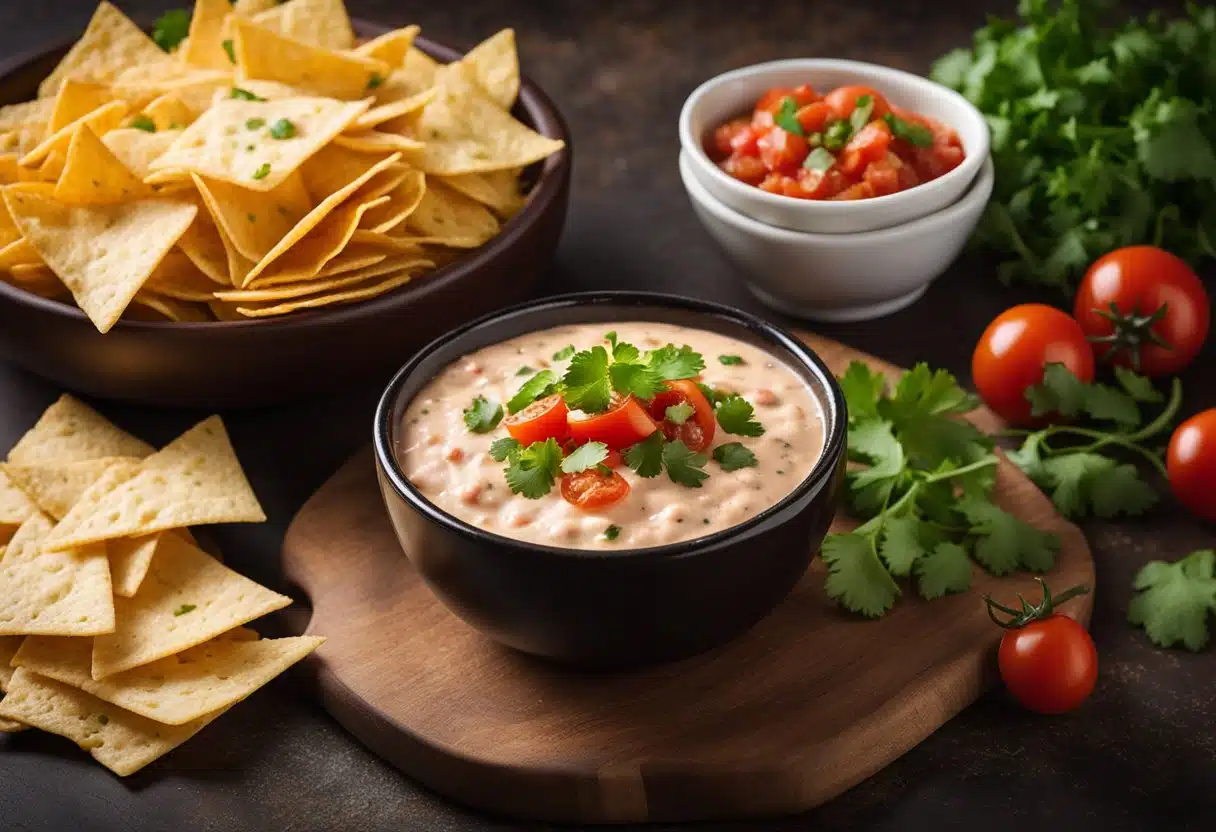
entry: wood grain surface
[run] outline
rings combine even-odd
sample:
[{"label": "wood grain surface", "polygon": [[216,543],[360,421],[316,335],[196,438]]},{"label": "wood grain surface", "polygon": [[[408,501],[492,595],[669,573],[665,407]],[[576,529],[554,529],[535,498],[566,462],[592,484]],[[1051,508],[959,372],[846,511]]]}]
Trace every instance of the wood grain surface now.
[{"label": "wood grain surface", "polygon": [[[383,510],[370,449],[355,456],[306,504],[287,532],[282,560],[288,576],[308,594],[315,610],[308,630],[329,637],[316,657],[324,706],[355,736],[403,771],[455,800],[497,813],[540,820],[604,823],[756,817],[796,812],[821,804],[885,766],[929,735],[977,697],[993,679],[993,649],[1000,637],[979,600],[986,591],[1007,599],[1037,589],[1027,574],[997,580],[978,569],[970,592],[926,603],[908,591],[890,614],[872,623],[839,611],[823,594],[824,567],[818,559],[788,599],[749,633],[714,652],[683,662],[630,674],[579,674],[558,670],[494,644],[446,611],[420,580],[400,548]],[[1059,588],[1094,581],[1093,561],[1081,531],[1055,514],[1050,502],[1010,464],[1002,461],[997,478],[998,502],[1022,518],[1059,535],[1063,546],[1051,581]],[[804,335],[837,373],[856,357],[892,373],[895,368],[829,340]],[[1064,611],[1087,623],[1093,595],[1070,601]],[[979,413],[980,426],[994,426],[991,414]],[[850,525],[841,517],[833,529]]]}]

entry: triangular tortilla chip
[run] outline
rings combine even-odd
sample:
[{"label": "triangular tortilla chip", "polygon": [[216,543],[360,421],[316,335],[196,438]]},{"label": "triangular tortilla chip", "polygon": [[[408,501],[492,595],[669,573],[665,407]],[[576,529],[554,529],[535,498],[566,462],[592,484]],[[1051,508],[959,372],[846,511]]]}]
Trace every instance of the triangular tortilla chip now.
[{"label": "triangular tortilla chip", "polygon": [[336,50],[349,49],[354,46],[354,33],[343,0],[290,0],[279,5],[253,15],[254,22],[275,32],[312,45]]},{"label": "triangular tortilla chip", "polygon": [[436,181],[431,182],[416,208],[406,220],[406,227],[424,235],[433,236],[451,235],[472,238],[484,242],[496,235],[500,227],[498,219],[483,205]]},{"label": "triangular tortilla chip", "polygon": [[360,56],[382,61],[394,69],[401,67],[420,30],[420,26],[414,25],[404,27],[390,31],[371,40],[355,48],[354,52]]},{"label": "triangular tortilla chip", "polygon": [[178,533],[175,531],[158,533],[142,537],[117,539],[106,542],[106,550],[109,561],[114,594],[121,597],[130,598],[136,594],[151,566],[154,557],[164,536]]},{"label": "triangular tortilla chip", "polygon": [[[194,323],[211,321],[212,317],[206,309],[194,303],[157,295],[142,289],[133,299],[127,311],[131,314],[126,317],[141,320],[150,320]],[[151,316],[141,315],[146,311],[151,311]]]},{"label": "triangular tortilla chip", "polygon": [[383,196],[368,200],[351,199],[328,216],[311,231],[297,242],[287,253],[276,261],[273,269],[262,272],[260,276],[280,282],[309,279],[314,277],[335,257],[344,249],[357,228],[364,213],[370,209],[389,202],[389,197]]},{"label": "triangular tortilla chip", "polygon": [[182,652],[232,629],[290,604],[290,600],[225,567],[209,555],[173,534],[163,535],[149,574],[140,590],[132,599],[115,598],[116,622],[114,633],[94,638],[91,668],[91,676],[97,680]]},{"label": "triangular tortilla chip", "polygon": [[101,136],[118,127],[129,110],[128,105],[123,101],[111,101],[77,119],[49,136],[20,160],[20,164],[27,167],[34,167],[43,163],[57,151],[65,156],[73,134],[80,125],[89,125],[97,135]]},{"label": "triangular tortilla chip", "polygon": [[514,104],[520,87],[520,72],[514,30],[507,27],[476,46],[461,59],[461,63],[472,67],[476,81],[500,108],[509,111]]},{"label": "triangular tortilla chip", "polygon": [[524,200],[520,190],[518,170],[509,169],[484,173],[454,175],[438,177],[443,184],[488,207],[501,217],[508,218],[518,211]]},{"label": "triangular tortilla chip", "polygon": [[386,233],[399,226],[416,210],[426,192],[426,176],[418,171],[408,171],[402,181],[389,193],[390,201],[374,208],[365,213],[360,223],[360,227],[375,232]]},{"label": "triangular tortilla chip", "polygon": [[214,415],[195,426],[158,452],[144,460],[133,476],[114,475],[112,468],[81,499],[55,529],[44,545],[51,551],[121,537],[141,536],[164,530],[212,523],[263,522],[266,518],[246,478],[219,417]]},{"label": "triangular tortilla chip", "polygon": [[180,248],[170,252],[144,286],[144,291],[176,300],[192,302],[206,302],[212,299],[214,291],[218,288],[215,282],[198,268]]},{"label": "triangular tortilla chip", "polygon": [[94,83],[68,78],[60,88],[54,100],[54,106],[47,127],[49,133],[55,133],[114,100],[115,96],[111,88],[106,84]]},{"label": "triangular tortilla chip", "polygon": [[181,725],[227,708],[244,699],[319,647],[326,640],[317,636],[258,640],[228,638],[226,634],[175,655],[98,681],[91,677],[91,645],[87,640],[38,637],[26,639],[16,656],[17,666],[77,688],[131,712],[163,724]]},{"label": "triangular tortilla chip", "polygon": [[[12,677],[14,669],[11,665],[11,661],[22,644],[26,639],[22,636],[1,636],[0,641],[0,691],[5,691]],[[83,644],[88,644],[88,640],[82,640]]]},{"label": "triangular tortilla chip", "polygon": [[339,276],[292,282],[283,281],[261,288],[216,293],[216,297],[224,301],[244,304],[277,301],[318,294],[326,294],[358,284],[375,277],[405,271],[413,272],[434,266],[433,262],[415,258],[398,257],[390,260],[383,254],[375,263],[343,273]]},{"label": "triangular tortilla chip", "polygon": [[56,98],[51,97],[0,106],[0,131],[8,131],[32,123],[48,124],[56,103]]},{"label": "triangular tortilla chip", "polygon": [[68,149],[66,162],[55,189],[54,198],[61,203],[77,205],[112,204],[131,201],[151,196],[153,191],[133,174],[87,125],[81,124],[75,131]]},{"label": "triangular tortilla chip", "polygon": [[16,224],[45,261],[70,290],[78,305],[103,334],[113,327],[136,293],[191,223],[198,211],[194,204],[161,199],[145,199],[125,204],[96,206],[72,206],[15,190],[4,188],[4,198]]},{"label": "triangular tortilla chip", "polygon": [[151,171],[151,164],[164,153],[181,134],[181,130],[159,130],[153,133],[133,128],[119,128],[106,133],[102,140],[103,144],[121,161],[126,168],[142,181]]},{"label": "triangular tortilla chip", "polygon": [[8,464],[22,466],[52,463],[66,463],[110,457],[147,457],[155,451],[153,447],[116,426],[100,414],[77,399],[64,393],[41,416],[9,452]]},{"label": "triangular tortilla chip", "polygon": [[[341,102],[324,98],[295,98],[264,102],[230,99],[219,102],[196,120],[152,166],[154,172],[175,169],[188,171],[253,190],[267,191],[276,187],[366,110],[369,102]],[[266,129],[248,130],[249,123],[273,124],[281,119],[287,119],[294,126],[294,136],[286,139],[274,139]]]},{"label": "triangular tortilla chip", "polygon": [[58,461],[38,462],[28,465],[4,464],[2,471],[33,500],[39,509],[57,521],[63,518],[83,495],[112,465],[125,464],[138,464],[139,457],[103,457],[76,461]]},{"label": "triangular tortilla chip", "polygon": [[0,635],[38,634],[43,635],[85,636],[113,632],[115,625],[109,567],[103,546],[93,546],[46,554],[40,549],[52,527],[51,521],[41,513],[31,516],[20,528],[10,542],[0,567]]},{"label": "triangular tortilla chip", "polygon": [[86,750],[100,763],[121,777],[133,774],[188,740],[223,712],[217,712],[181,726],[168,726],[131,713],[78,689],[22,669],[16,669],[7,696],[0,703],[0,715],[64,737]]},{"label": "triangular tortilla chip", "polygon": [[0,269],[11,271],[14,267],[25,264],[41,264],[42,260],[36,249],[28,240],[21,238],[10,243],[0,250]]},{"label": "triangular tortilla chip", "polygon": [[355,151],[367,153],[405,151],[421,151],[425,146],[422,142],[404,135],[373,130],[340,134],[334,140],[335,144]]},{"label": "triangular tortilla chip", "polygon": [[[39,145],[47,135],[47,124],[43,122],[26,124],[0,134],[0,152],[6,153],[15,153],[20,159]],[[31,175],[27,168],[22,167],[20,171],[25,171],[27,178]]]},{"label": "triangular tortilla chip", "polygon": [[308,90],[318,95],[334,98],[352,100],[369,95],[389,74],[390,68],[386,63],[349,52],[342,52],[313,45],[281,35],[243,19],[237,18],[234,27],[234,47],[240,77],[244,79],[275,81]]},{"label": "triangular tortilla chip", "polygon": [[[310,282],[331,278],[375,265],[384,261],[390,253],[370,246],[348,245],[342,252],[331,260],[312,278]],[[256,281],[251,282],[248,290],[221,290],[216,293],[216,297],[226,301],[226,295],[237,292],[268,288],[293,282],[294,276],[288,274],[286,279],[279,277],[269,279],[263,275]]]},{"label": "triangular tortilla chip", "polygon": [[178,51],[178,57],[183,61],[196,67],[218,69],[231,69],[232,65],[228,56],[222,46],[225,20],[233,9],[229,0],[195,0],[189,31],[188,40]]},{"label": "triangular tortilla chip", "polygon": [[370,130],[384,123],[410,114],[425,107],[438,93],[437,88],[431,88],[415,95],[377,106],[369,110],[358,118],[351,126],[352,132]]},{"label": "triangular tortilla chip", "polygon": [[227,249],[221,236],[207,210],[201,210],[191,225],[178,241],[179,248],[207,278],[222,286],[230,286]]},{"label": "triangular tortilla chip", "polygon": [[237,311],[244,316],[254,318],[281,315],[301,310],[355,302],[380,296],[404,285],[412,279],[414,273],[407,271],[402,271],[386,278],[372,280],[355,287],[336,292],[317,295],[276,304],[249,306],[238,306]]},{"label": "triangular tortilla chip", "polygon": [[180,130],[190,125],[195,119],[195,112],[174,92],[166,92],[152,101],[144,108],[143,113],[152,120],[157,133],[168,130]]},{"label": "triangular tortilla chip", "polygon": [[168,56],[137,26],[106,0],[102,0],[84,33],[58,65],[39,85],[39,98],[55,95],[64,81],[69,77],[98,82],[109,82],[123,69],[143,64],[168,62]]},{"label": "triangular tortilla chip", "polygon": [[194,174],[193,181],[215,222],[242,256],[256,262],[266,255],[313,207],[298,170],[287,178],[277,187],[269,191],[252,191],[221,180],[212,180]]},{"label": "triangular tortilla chip", "polygon": [[7,530],[11,532],[16,530],[32,516],[38,513],[38,507],[28,494],[11,479],[5,470],[0,470],[0,532]]},{"label": "triangular tortilla chip", "polygon": [[249,17],[266,10],[275,8],[279,4],[279,0],[236,0],[232,8],[234,14],[241,16]]}]

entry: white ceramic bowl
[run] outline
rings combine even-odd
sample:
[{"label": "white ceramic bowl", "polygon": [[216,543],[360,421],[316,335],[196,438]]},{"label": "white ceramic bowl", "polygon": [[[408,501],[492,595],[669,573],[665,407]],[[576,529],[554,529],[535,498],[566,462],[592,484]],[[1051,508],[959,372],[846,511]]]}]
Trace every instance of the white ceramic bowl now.
[{"label": "white ceramic bowl", "polygon": [[994,179],[992,160],[986,158],[971,188],[955,203],[931,215],[887,229],[849,234],[818,234],[773,227],[730,209],[710,193],[697,177],[695,162],[686,151],[680,154],[680,173],[697,217],[729,258],[743,273],[749,288],[761,301],[785,313],[813,320],[837,322],[864,320],[889,314],[912,304],[957,257],[980,218],[992,191]]},{"label": "white ceramic bowl", "polygon": [[[786,229],[818,233],[851,233],[891,227],[934,213],[959,199],[971,184],[989,154],[990,136],[986,120],[971,103],[954,91],[912,73],[863,62],[832,59],[790,59],[759,64],[724,73],[703,83],[686,100],[678,120],[681,146],[698,181],[725,205],[760,222]],[[759,96],[772,87],[792,87],[808,82],[822,93],[843,85],[862,84],[875,88],[893,104],[936,119],[957,130],[966,156],[962,164],[943,176],[908,190],[889,195],[854,201],[805,200],[770,193],[737,180],[720,170],[705,152],[704,142],[718,125],[750,112]]]}]

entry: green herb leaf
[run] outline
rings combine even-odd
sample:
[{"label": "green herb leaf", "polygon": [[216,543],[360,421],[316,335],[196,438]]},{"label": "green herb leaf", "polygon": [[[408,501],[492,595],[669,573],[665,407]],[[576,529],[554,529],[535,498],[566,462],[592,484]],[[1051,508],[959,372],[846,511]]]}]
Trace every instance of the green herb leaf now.
[{"label": "green herb leaf", "polygon": [[1141,403],[1159,403],[1164,401],[1164,395],[1159,391],[1155,389],[1150,379],[1124,367],[1116,365],[1114,369],[1115,377],[1124,392],[1134,400]]},{"label": "green herb leaf", "polygon": [[131,119],[130,127],[149,133],[156,133],[156,127],[154,121],[145,114],[140,113]]},{"label": "green herb leaf", "polygon": [[[614,361],[609,368],[609,374],[613,390],[622,395],[633,395],[644,400],[649,400],[665,389],[662,381],[658,376],[654,369],[646,365]],[[618,350],[626,345],[618,345]]]},{"label": "green herb leaf", "polygon": [[515,375],[518,377],[529,375],[535,371],[530,367],[525,365],[520,367],[517,371]]},{"label": "green herb leaf", "polygon": [[564,347],[553,354],[552,359],[555,361],[563,361],[572,357],[576,352],[575,348],[572,344]]},{"label": "green herb leaf", "polygon": [[878,556],[871,537],[855,532],[843,534],[829,534],[821,546],[821,556],[830,570],[825,585],[826,594],[846,609],[867,617],[876,618],[890,610],[901,593],[899,588]]},{"label": "green herb leaf", "polygon": [[702,470],[708,461],[708,455],[691,451],[682,441],[677,440],[663,444],[661,455],[663,464],[669,477],[673,482],[692,488],[700,488],[703,482],[709,475]]},{"label": "green herb leaf", "polygon": [[197,606],[193,604],[182,604],[174,610],[173,616],[178,617],[187,614],[197,609]]},{"label": "green herb leaf", "polygon": [[874,101],[872,95],[866,94],[857,98],[855,105],[854,111],[850,114],[849,123],[851,130],[855,134],[864,128],[870,121],[874,108]]},{"label": "green herb leaf", "polygon": [[970,534],[977,538],[973,556],[992,575],[1007,575],[1020,567],[1032,572],[1045,572],[1055,564],[1055,556],[1059,549],[1059,540],[1052,534],[1041,531],[1008,513],[992,503],[972,497],[964,497],[957,506],[970,524]]},{"label": "green herb leaf", "polygon": [[625,464],[639,475],[645,478],[651,478],[656,476],[662,471],[662,451],[664,443],[664,438],[662,432],[656,431],[647,438],[624,450],[623,457]]},{"label": "green herb leaf", "polygon": [[877,404],[886,391],[886,377],[881,373],[873,370],[862,361],[852,361],[844,374],[838,380],[845,397],[850,425],[866,420],[879,418]]},{"label": "green herb leaf", "polygon": [[255,180],[265,179],[270,174],[271,168],[270,163],[263,163],[254,173],[251,177]]},{"label": "green herb leaf", "polygon": [[514,414],[524,409],[535,401],[541,398],[552,385],[556,383],[557,379],[556,375],[550,370],[541,370],[523,384],[507,403],[507,409],[509,413]]},{"label": "green herb leaf", "polygon": [[541,442],[536,442],[512,454],[505,472],[508,485],[512,493],[520,494],[529,499],[539,499],[550,491],[559,472],[562,459],[562,452],[556,441],[551,438]]},{"label": "green herb leaf", "polygon": [[930,147],[933,143],[933,134],[929,128],[921,124],[905,120],[890,112],[885,115],[884,119],[891,130],[893,136],[898,139],[902,139],[917,147]]},{"label": "green herb leaf", "polygon": [[693,407],[686,401],[682,401],[678,403],[670,406],[665,409],[665,419],[673,424],[680,425],[684,424],[695,412]]},{"label": "green herb leaf", "polygon": [[775,124],[790,133],[801,136],[805,136],[805,132],[797,119],[796,115],[798,108],[796,101],[791,97],[787,97],[782,100],[781,106],[774,117]]},{"label": "green herb leaf", "polygon": [[607,527],[603,534],[606,541],[615,541],[619,536],[622,530],[620,526],[614,524]]},{"label": "green herb leaf", "polygon": [[246,129],[252,131],[260,129],[266,125],[265,119],[261,118],[250,118],[245,123]]},{"label": "green herb leaf", "polygon": [[498,462],[503,462],[510,458],[521,450],[521,444],[513,438],[509,437],[503,437],[492,442],[490,446],[489,453],[492,459]]},{"label": "green herb leaf", "polygon": [[882,525],[880,555],[892,576],[903,577],[909,575],[914,565],[926,552],[922,539],[924,523],[912,513],[899,516],[886,518]]},{"label": "green herb leaf", "polygon": [[263,102],[267,100],[249,91],[238,87],[232,87],[230,93],[230,98],[235,99],[254,102]]},{"label": "green herb leaf", "polygon": [[754,409],[752,405],[736,393],[728,396],[719,403],[715,409],[715,415],[720,426],[725,432],[736,435],[755,437],[763,435],[765,429],[754,418]]},{"label": "green herb leaf", "polygon": [[826,171],[832,167],[837,161],[836,156],[830,151],[823,147],[816,147],[808,154],[803,163],[804,168],[814,171]]},{"label": "green herb leaf", "polygon": [[373,90],[381,86],[384,80],[382,76],[373,72],[369,77],[367,84],[367,90]]},{"label": "green herb leaf", "polygon": [[702,372],[706,366],[703,357],[687,345],[676,347],[670,343],[651,352],[649,356],[648,364],[661,380],[676,380],[693,378]]},{"label": "green herb leaf", "polygon": [[1179,644],[1196,653],[1207,645],[1209,639],[1208,618],[1216,609],[1216,550],[1201,550],[1173,563],[1153,561],[1145,565],[1135,577],[1134,588],[1138,593],[1129,604],[1128,617],[1130,623],[1144,628],[1153,643],[1164,648]]},{"label": "green herb leaf", "polygon": [[724,471],[732,471],[744,468],[755,467],[758,463],[757,458],[752,451],[737,441],[716,446],[713,451],[713,457]]},{"label": "green herb leaf", "polygon": [[578,473],[598,466],[608,457],[608,448],[606,444],[599,442],[588,442],[570,453],[561,463],[561,470],[566,473]]},{"label": "green herb leaf", "polygon": [[596,346],[588,350],[578,352],[573,356],[562,380],[565,390],[565,399],[568,407],[590,413],[601,411],[607,408],[611,400],[612,388],[608,373],[609,360],[607,351],[602,346]]},{"label": "green herb leaf", "polygon": [[232,39],[226,39],[221,42],[221,45],[225,52],[229,60],[232,64],[236,64],[237,62],[234,51],[234,45]]},{"label": "green herb leaf", "polygon": [[1103,384],[1082,382],[1062,363],[1050,363],[1045,366],[1042,382],[1027,389],[1025,395],[1032,406],[1032,415],[1036,417],[1057,413],[1069,419],[1083,413],[1096,420],[1115,422],[1123,427],[1134,428],[1140,424],[1141,417],[1134,399],[1126,393]]},{"label": "green herb leaf", "polygon": [[848,120],[839,120],[829,124],[823,134],[823,147],[832,152],[838,152],[844,148],[851,136],[851,127]]},{"label": "green herb leaf", "polygon": [[745,363],[742,357],[737,355],[724,354],[717,357],[720,364],[727,366],[741,365]]},{"label": "green herb leaf", "polygon": [[296,135],[296,129],[294,124],[288,119],[279,119],[271,125],[269,132],[272,137],[278,140],[284,140],[292,138]]},{"label": "green herb leaf", "polygon": [[914,567],[917,578],[917,589],[919,594],[928,601],[948,594],[966,591],[970,586],[973,575],[972,563],[963,547],[954,543],[944,542],[938,544],[933,550],[917,560]]},{"label": "green herb leaf", "polygon": [[183,9],[174,9],[166,12],[156,19],[152,32],[152,39],[164,52],[172,52],[188,35],[191,19],[191,13]]},{"label": "green herb leaf", "polygon": [[483,396],[476,396],[469,407],[463,410],[463,419],[467,428],[474,433],[486,433],[494,430],[502,419],[503,413],[501,405],[490,401]]}]

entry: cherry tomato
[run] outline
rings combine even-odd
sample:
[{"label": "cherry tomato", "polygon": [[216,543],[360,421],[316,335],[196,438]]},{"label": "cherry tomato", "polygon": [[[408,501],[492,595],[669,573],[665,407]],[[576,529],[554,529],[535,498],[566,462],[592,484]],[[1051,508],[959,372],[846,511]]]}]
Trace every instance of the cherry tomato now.
[{"label": "cherry tomato", "polygon": [[567,434],[567,405],[560,394],[555,394],[536,401],[522,410],[505,418],[502,423],[512,438],[525,445],[551,438],[563,439]]},{"label": "cherry tomato", "polygon": [[630,484],[618,473],[603,474],[595,470],[587,470],[579,473],[562,475],[560,482],[560,491],[565,500],[582,510],[591,511],[609,506],[625,498],[630,491]]},{"label": "cherry tomato", "polygon": [[1094,376],[1094,360],[1092,351],[1079,324],[1063,311],[1041,304],[1024,304],[1010,308],[993,320],[981,336],[973,353],[972,373],[975,386],[989,408],[1012,424],[1027,423],[1031,418],[1031,408],[1024,391],[1042,381],[1044,364],[1062,363],[1083,382],[1091,382]]},{"label": "cherry tomato", "polygon": [[629,396],[607,411],[582,418],[568,417],[567,422],[570,436],[579,444],[591,441],[602,442],[613,450],[628,447],[649,436],[657,430],[657,426],[636,398]]},{"label": "cherry tomato", "polygon": [[1042,714],[1058,714],[1074,710],[1089,696],[1095,685],[1097,674],[1097,652],[1089,633],[1072,618],[1059,614],[1052,615],[1006,632],[1001,640],[998,656],[1000,674],[1008,690],[1026,708]]},{"label": "cherry tomato", "polygon": [[1211,522],[1216,522],[1216,409],[1209,409],[1199,413],[1179,425],[1172,435],[1167,452],[1167,469],[1170,486],[1177,499],[1198,517]]},{"label": "cherry tomato", "polygon": [[856,108],[858,99],[866,95],[870,96],[873,103],[872,119],[881,119],[886,113],[890,112],[890,106],[883,95],[872,88],[865,86],[847,86],[838,88],[824,96],[824,101],[840,119],[848,118]]},{"label": "cherry tomato", "polygon": [[809,145],[805,137],[774,126],[758,138],[757,145],[760,157],[766,167],[771,171],[787,173],[796,173],[809,153]]},{"label": "cherry tomato", "polygon": [[1084,276],[1075,299],[1074,316],[1093,343],[1096,357],[1134,368],[1150,376],[1175,375],[1190,363],[1200,350],[1209,333],[1211,306],[1203,284],[1185,262],[1172,254],[1154,246],[1132,246],[1113,251],[1095,261]]},{"label": "cherry tomato", "polygon": [[870,163],[877,162],[886,158],[888,149],[892,139],[892,134],[888,125],[882,121],[875,121],[867,124],[848,142],[841,155],[838,164],[843,173],[850,176],[859,176]]},{"label": "cherry tomato", "polygon": [[[651,401],[648,409],[651,417],[656,421],[668,440],[678,439],[695,452],[702,451],[711,444],[716,430],[716,420],[712,406],[694,382],[687,380],[673,380],[665,382],[668,389],[658,395]],[[678,425],[666,420],[666,408],[686,402],[693,408],[693,415],[682,424]]]},{"label": "cherry tomato", "polygon": [[732,155],[719,163],[719,167],[729,175],[749,184],[758,185],[763,181],[768,174],[768,170],[759,157],[752,155]]}]

